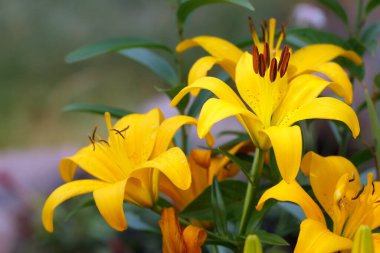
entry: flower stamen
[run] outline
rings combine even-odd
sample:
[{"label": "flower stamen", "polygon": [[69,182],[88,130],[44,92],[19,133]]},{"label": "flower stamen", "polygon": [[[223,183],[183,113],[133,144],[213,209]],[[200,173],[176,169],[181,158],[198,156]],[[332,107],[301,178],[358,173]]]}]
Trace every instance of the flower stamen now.
[{"label": "flower stamen", "polygon": [[362,194],[364,190],[364,186],[362,186],[362,187],[356,195],[357,196],[352,197],[352,200],[354,200],[358,199],[361,194]]},{"label": "flower stamen", "polygon": [[116,132],[115,133],[115,134],[119,134],[123,139],[125,139],[125,135],[124,137],[123,132],[125,132],[129,127],[128,125],[127,127],[121,130],[113,129],[115,128],[109,129]]}]

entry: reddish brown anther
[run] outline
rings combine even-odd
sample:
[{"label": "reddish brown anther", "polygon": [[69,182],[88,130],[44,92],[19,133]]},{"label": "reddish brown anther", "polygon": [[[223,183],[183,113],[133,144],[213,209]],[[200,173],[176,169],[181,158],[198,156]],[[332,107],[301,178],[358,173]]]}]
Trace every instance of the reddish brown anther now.
[{"label": "reddish brown anther", "polygon": [[251,34],[253,34],[257,31],[255,31],[254,23],[252,17],[249,16],[248,18],[249,20],[249,26]]},{"label": "reddish brown anther", "polygon": [[283,35],[283,40],[287,39],[286,38],[286,34],[285,29],[286,31],[285,25],[281,24],[281,32]]},{"label": "reddish brown anther", "polygon": [[266,68],[268,68],[270,63],[270,54],[269,45],[266,41],[264,44],[264,51],[263,53],[266,66]]},{"label": "reddish brown anther", "polygon": [[284,58],[285,55],[288,50],[289,50],[287,45],[285,45],[282,51],[278,66],[278,71],[280,72],[282,64],[283,64]]},{"label": "reddish brown anther", "polygon": [[266,66],[264,56],[265,55],[261,54],[259,56],[259,73],[261,77],[264,77],[265,76]]},{"label": "reddish brown anther", "polygon": [[270,68],[270,81],[273,82],[276,80],[277,74],[277,61],[274,57],[271,61]]},{"label": "reddish brown anther", "polygon": [[290,57],[290,52],[288,51],[290,50],[286,51],[284,57],[280,71],[280,76],[281,78],[285,75],[288,65]]},{"label": "reddish brown anther", "polygon": [[258,49],[256,45],[254,45],[252,49],[253,66],[254,72],[257,74],[259,71],[259,54]]}]

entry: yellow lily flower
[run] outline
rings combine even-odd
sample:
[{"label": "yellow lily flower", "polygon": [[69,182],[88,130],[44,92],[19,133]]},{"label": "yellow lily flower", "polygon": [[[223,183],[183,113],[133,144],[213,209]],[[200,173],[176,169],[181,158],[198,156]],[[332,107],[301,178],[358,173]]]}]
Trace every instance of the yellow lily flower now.
[{"label": "yellow lily flower", "polygon": [[[42,219],[44,227],[49,232],[53,232],[53,218],[55,208],[63,202],[75,196],[92,192],[96,205],[104,219],[112,228],[121,231],[127,228],[127,224],[123,209],[123,200],[127,201],[143,207],[152,207],[158,198],[158,179],[160,174],[164,175],[177,187],[183,190],[189,189],[191,182],[191,175],[185,154],[177,147],[168,148],[177,129],[186,124],[196,124],[197,122],[194,118],[187,116],[178,116],[170,118],[162,122],[163,118],[160,109],[154,109],[145,114],[131,114],[120,119],[115,125],[111,125],[111,117],[109,113],[104,114],[109,136],[107,141],[97,136],[95,132],[89,137],[92,143],[75,154],[62,160],[59,167],[61,176],[66,183],[58,188],[48,197],[42,211]],[[73,180],[77,165],[96,179]],[[207,140],[212,141],[211,136]]]},{"label": "yellow lily flower", "polygon": [[[222,156],[211,157],[212,151],[210,150],[192,150],[188,158],[191,173],[192,181],[190,188],[186,190],[178,189],[164,174],[160,180],[160,191],[167,195],[173,200],[173,204],[178,210],[182,210],[198,196],[209,186],[213,184],[213,177],[216,176],[219,182],[234,176],[239,172],[239,167],[232,163],[230,163],[230,158]],[[233,147],[228,152],[233,155],[252,144],[249,142],[242,142]]]},{"label": "yellow lily flower", "polygon": [[[346,73],[339,65],[331,61],[339,56],[345,57],[353,61],[357,64],[361,64],[362,60],[356,53],[331,44],[316,44],[307,46],[293,53],[289,63],[287,74],[287,78],[289,82],[301,74],[317,72],[321,73],[331,80],[329,87],[340,97],[344,97],[346,102],[352,104],[352,86]],[[210,69],[216,64],[220,65],[230,76],[235,81],[236,66],[244,53],[242,50],[233,44],[221,38],[210,36],[198,36],[193,38],[187,39],[178,44],[176,51],[180,53],[196,46],[200,46],[210,54],[197,60],[190,70],[188,77],[188,84],[190,85],[199,78],[205,77]],[[280,58],[282,52],[281,45],[285,36],[285,30],[281,26],[281,32],[275,44],[276,23],[276,19],[272,18],[267,22],[262,23],[264,42],[260,42],[252,22],[250,24],[253,41],[259,52],[267,51],[271,57]],[[198,94],[199,90],[192,90],[193,95]]]},{"label": "yellow lily flower", "polygon": [[[256,208],[259,210],[264,206],[265,201],[272,198],[281,201],[287,201],[292,202],[300,206],[303,210],[307,218],[301,224],[300,233],[295,252],[335,252],[341,250],[350,250],[352,247],[352,241],[356,232],[361,225],[366,225],[373,229],[380,227],[380,182],[374,182],[372,173],[368,174],[366,186],[361,186],[360,178],[358,172],[353,164],[345,158],[336,156],[324,157],[318,155],[312,152],[308,152],[302,161],[301,168],[304,174],[310,177],[311,186],[315,196],[321,205],[333,222],[333,227],[330,231],[327,227],[326,222],[321,209],[296,181],[289,184],[283,181],[266,191],[260,199]],[[380,234],[374,233],[373,235],[374,245],[380,245]],[[380,252],[378,247],[376,252]]]},{"label": "yellow lily flower", "polygon": [[[180,50],[196,45],[200,45],[217,57],[224,57],[222,63],[226,58],[229,63],[236,62],[234,79],[239,96],[225,82],[213,77],[201,77],[190,82],[190,85],[181,90],[170,104],[174,107],[188,92],[197,92],[201,89],[206,89],[214,93],[217,98],[211,98],[204,104],[199,117],[198,134],[202,139],[214,124],[230,116],[235,116],[245,128],[255,145],[263,151],[273,147],[280,172],[285,181],[289,183],[296,177],[301,159],[302,147],[301,129],[297,126],[292,126],[296,122],[307,119],[329,119],[341,121],[349,127],[354,137],[358,135],[360,130],[357,117],[353,109],[340,100],[329,97],[319,97],[322,91],[328,87],[345,98],[349,103],[352,99],[352,87],[344,71],[336,64],[328,61],[340,55],[361,62],[360,58],[354,53],[332,45],[316,45],[304,48],[293,54],[286,45],[280,54],[279,46],[273,47],[275,22],[272,18],[270,22],[270,29],[268,33],[269,43],[265,42],[254,46],[251,54],[247,52],[239,54],[234,50],[219,39],[205,37],[197,38],[182,42],[179,46]],[[321,77],[308,73],[318,71],[331,78],[334,82],[329,82]],[[329,72],[334,69],[334,77]]]},{"label": "yellow lily flower", "polygon": [[174,208],[164,208],[162,212],[162,217],[159,223],[163,237],[163,244],[162,249],[163,253],[201,253],[201,247],[206,239],[207,238],[207,234],[205,230],[201,228],[191,225],[188,226],[183,230],[180,225],[177,218]]}]

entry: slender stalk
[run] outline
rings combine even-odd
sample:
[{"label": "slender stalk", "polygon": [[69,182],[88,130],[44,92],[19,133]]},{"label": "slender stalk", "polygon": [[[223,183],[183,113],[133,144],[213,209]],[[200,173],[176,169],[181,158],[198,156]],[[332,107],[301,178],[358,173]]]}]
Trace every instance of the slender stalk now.
[{"label": "slender stalk", "polygon": [[[264,156],[265,152],[263,150],[257,149],[256,150],[255,155],[251,170],[249,175],[251,180],[249,180],[245,198],[242,216],[241,219],[239,232],[240,236],[245,234],[248,223],[248,218],[254,204],[254,200],[257,193],[257,190],[260,183],[261,175],[264,162]],[[253,184],[251,183],[249,182],[253,182]]]},{"label": "slender stalk", "polygon": [[357,3],[357,11],[355,27],[355,36],[358,37],[362,26],[363,26],[364,22],[363,15],[364,1],[362,0],[358,0]]}]

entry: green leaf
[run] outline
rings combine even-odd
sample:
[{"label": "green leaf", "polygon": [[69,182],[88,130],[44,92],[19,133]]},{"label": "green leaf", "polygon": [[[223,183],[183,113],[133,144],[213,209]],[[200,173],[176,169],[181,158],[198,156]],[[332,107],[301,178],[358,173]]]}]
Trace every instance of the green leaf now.
[{"label": "green leaf", "polygon": [[[377,87],[377,89],[380,89],[380,73],[378,73],[374,78],[374,88]],[[357,107],[356,112],[358,113],[367,108],[367,103],[368,102],[364,101]],[[375,105],[380,98],[380,95],[376,92],[374,92],[374,96],[371,97],[371,99]]]},{"label": "green leaf", "polygon": [[205,102],[206,101],[214,95],[209,91],[205,90],[201,90],[201,91],[198,95],[194,100],[189,109],[187,113],[189,116],[196,117],[199,113],[202,107]]},{"label": "green leaf", "polygon": [[350,160],[353,164],[357,167],[362,164],[372,159],[373,157],[371,151],[368,149],[363,149],[354,154],[353,155]]},{"label": "green leaf", "polygon": [[119,55],[120,54],[142,64],[151,70],[172,86],[179,85],[180,81],[176,72],[172,66],[163,58],[149,49],[141,48],[133,48],[131,49],[127,49],[119,51]]},{"label": "green leaf", "polygon": [[[224,205],[229,207],[227,210],[227,217],[233,215],[237,211],[233,209],[241,209],[247,185],[246,183],[240,181],[234,180],[228,180],[219,182],[219,186],[221,194],[223,198]],[[202,220],[212,220],[214,219],[211,202],[211,187],[208,187],[193,201],[187,206],[184,209],[181,213],[182,217],[195,219]]]},{"label": "green leaf", "polygon": [[365,11],[367,15],[371,12],[379,5],[380,5],[380,0],[372,0],[370,1],[369,1],[366,7]]},{"label": "green leaf", "polygon": [[323,32],[313,28],[291,28],[286,31],[287,35],[286,39],[287,43],[298,48],[303,47],[310,44],[331,43],[348,49],[348,43],[336,34],[325,32]]},{"label": "green leaf", "polygon": [[223,150],[219,148],[213,150],[228,157],[232,162],[238,166],[245,175],[247,178],[251,183],[251,184],[255,184],[254,183],[252,180],[252,179],[249,174],[250,173],[251,165],[249,162],[241,160],[241,159],[236,156],[233,155],[228,152]]},{"label": "green leaf", "polygon": [[65,57],[65,61],[69,63],[77,62],[83,60],[97,56],[103,54],[111,52],[119,51],[123,49],[132,48],[153,48],[162,49],[169,52],[173,52],[170,48],[164,45],[154,41],[142,38],[136,38],[128,37],[126,38],[121,38],[102,41],[82,47],[70,53]]},{"label": "green leaf", "polygon": [[344,24],[348,25],[348,19],[347,15],[345,11],[341,5],[337,0],[318,0],[318,1],[333,12],[342,20]]},{"label": "green leaf", "polygon": [[[177,95],[179,91],[186,87],[186,85],[179,85],[168,89],[164,89],[157,87],[155,87],[157,91],[167,94],[167,96],[171,99],[172,99]],[[189,101],[190,97],[190,96],[188,93],[176,106],[180,112],[183,112],[185,109]]]},{"label": "green leaf", "polygon": [[213,181],[213,183],[211,187],[211,202],[213,209],[213,213],[215,220],[216,226],[218,233],[222,235],[226,235],[227,227],[226,210],[221,191],[220,190],[218,181],[216,177],[217,176],[214,176]]},{"label": "green leaf", "polygon": [[68,215],[64,218],[64,222],[66,222],[70,219],[76,214],[80,211],[86,208],[91,207],[96,207],[95,201],[94,200],[92,196],[88,196],[87,199],[80,204],[67,214]]},{"label": "green leaf", "polygon": [[279,246],[288,246],[289,244],[287,241],[280,236],[276,234],[270,233],[263,230],[256,230],[258,231],[254,231],[253,234],[256,234],[259,238],[262,243],[265,244]]},{"label": "green leaf", "polygon": [[108,112],[110,113],[112,117],[120,118],[133,112],[113,107],[102,105],[92,104],[88,104],[76,103],[74,104],[70,104],[65,106],[63,109],[66,112],[86,112],[98,114],[105,114],[103,113]]},{"label": "green leaf", "polygon": [[177,20],[179,24],[183,24],[191,13],[195,10],[203,6],[211,4],[224,3],[228,3],[243,7],[249,10],[253,11],[255,9],[252,5],[249,0],[188,0],[181,3],[177,11]]},{"label": "green leaf", "polygon": [[374,84],[379,90],[380,88],[380,73],[378,73],[374,78]]},{"label": "green leaf", "polygon": [[346,69],[356,78],[360,81],[362,81],[365,75],[365,71],[364,64],[358,66],[350,60],[342,57],[338,57],[335,61],[342,67]]},{"label": "green leaf", "polygon": [[375,51],[377,47],[377,39],[380,34],[380,22],[376,22],[368,27],[363,33],[361,37],[361,39],[362,43],[366,46],[367,50],[372,51],[370,52],[375,52]]}]

